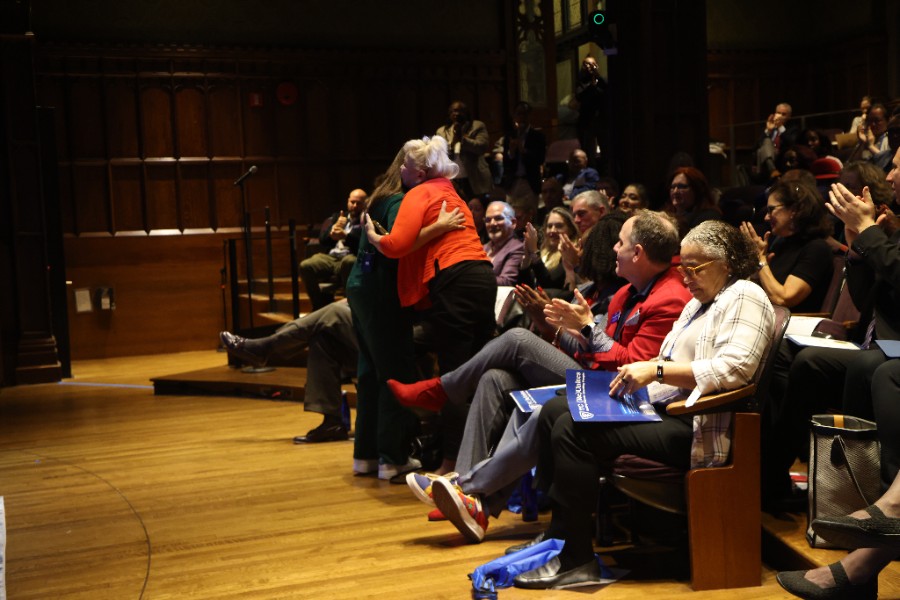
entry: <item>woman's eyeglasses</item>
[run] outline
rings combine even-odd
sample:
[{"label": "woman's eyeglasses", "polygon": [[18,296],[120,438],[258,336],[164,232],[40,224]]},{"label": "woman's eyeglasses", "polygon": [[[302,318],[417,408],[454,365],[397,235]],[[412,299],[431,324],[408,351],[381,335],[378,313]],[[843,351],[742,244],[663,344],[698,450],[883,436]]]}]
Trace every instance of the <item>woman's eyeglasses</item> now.
[{"label": "woman's eyeglasses", "polygon": [[767,205],[765,209],[766,214],[770,215],[774,213],[775,210],[782,207],[784,205]]},{"label": "woman's eyeglasses", "polygon": [[690,188],[690,184],[674,183],[670,185],[670,190],[686,190]]},{"label": "woman's eyeglasses", "polygon": [[714,263],[718,259],[714,259],[710,261],[696,266],[690,267],[692,266],[679,265],[677,268],[678,272],[683,276],[686,276],[692,278],[696,278],[698,274]]}]

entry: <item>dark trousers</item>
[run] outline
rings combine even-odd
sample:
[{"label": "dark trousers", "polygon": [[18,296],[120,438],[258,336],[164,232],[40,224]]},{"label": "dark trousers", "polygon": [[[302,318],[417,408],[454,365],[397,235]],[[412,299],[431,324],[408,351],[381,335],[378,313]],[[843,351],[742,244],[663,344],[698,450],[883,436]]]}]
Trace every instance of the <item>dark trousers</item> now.
[{"label": "dark trousers", "polygon": [[564,538],[565,544],[561,558],[564,568],[573,568],[589,561],[593,555],[591,515],[597,504],[599,479],[614,459],[623,454],[633,454],[687,470],[690,465],[690,454],[692,434],[692,421],[690,417],[671,417],[661,411],[662,422],[632,423],[577,423],[573,420],[565,397],[557,397],[544,404],[539,416],[538,427],[539,456],[538,461],[538,486],[549,494],[553,507],[553,515],[547,537]]},{"label": "dark trousers", "polygon": [[[491,263],[487,261],[466,261],[439,271],[429,284],[429,296],[432,306],[422,316],[430,325],[441,373],[448,373],[463,364],[476,353],[494,336],[496,329],[494,306],[496,300],[497,286]],[[467,404],[447,402],[442,411],[443,449],[445,459],[456,459],[467,414]]]}]

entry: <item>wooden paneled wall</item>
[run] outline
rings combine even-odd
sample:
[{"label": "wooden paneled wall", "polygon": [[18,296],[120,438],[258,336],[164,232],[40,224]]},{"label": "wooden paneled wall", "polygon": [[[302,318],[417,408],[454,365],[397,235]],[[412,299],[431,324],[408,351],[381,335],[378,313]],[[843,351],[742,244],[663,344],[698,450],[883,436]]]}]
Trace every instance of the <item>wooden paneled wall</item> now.
[{"label": "wooden paneled wall", "polygon": [[[115,286],[117,310],[75,315],[70,305],[72,358],[116,356],[216,347],[215,333],[223,327],[220,282],[223,237],[236,237],[246,208],[255,232],[263,226],[263,207],[270,207],[275,236],[286,237],[287,222],[294,218],[302,231],[345,204],[348,191],[358,186],[371,191],[373,178],[385,169],[405,140],[431,134],[445,121],[449,102],[462,98],[498,137],[507,108],[508,65],[503,51],[334,52],[275,49],[222,49],[179,47],[116,47],[40,45],[36,73],[40,104],[55,107],[60,195],[68,278],[74,288]],[[245,182],[246,206],[233,182],[253,164],[259,171]],[[285,83],[297,87],[296,99],[285,98]],[[255,277],[264,278],[261,260],[255,260]],[[276,276],[288,275],[284,258]]]},{"label": "wooden paneled wall", "polygon": [[[795,115],[840,111],[857,107],[863,94],[884,98],[888,89],[887,39],[882,35],[858,36],[837,44],[823,44],[815,51],[803,49],[709,51],[708,59],[709,128],[711,140],[729,143],[728,125],[764,120],[774,109],[776,103],[785,101],[791,104]],[[761,131],[761,124],[735,128],[737,150],[746,150],[754,146]],[[848,128],[853,115],[847,114],[812,118],[808,125],[817,128]]]},{"label": "wooden paneled wall", "polygon": [[[214,230],[240,226],[245,207],[252,215],[251,222],[261,223],[260,209],[269,205],[275,225],[284,226],[291,217],[301,223],[318,222],[343,202],[352,187],[371,188],[372,179],[386,167],[405,139],[432,134],[445,118],[450,101],[461,98],[499,135],[506,104],[506,68],[504,52],[457,53],[313,52],[265,50],[174,48],[103,48],[42,45],[37,68],[39,101],[56,109],[57,138],[65,231],[77,235],[97,232]],[[246,183],[246,208],[232,182],[253,164],[259,171]],[[289,85],[298,90],[295,100],[286,98]]]}]

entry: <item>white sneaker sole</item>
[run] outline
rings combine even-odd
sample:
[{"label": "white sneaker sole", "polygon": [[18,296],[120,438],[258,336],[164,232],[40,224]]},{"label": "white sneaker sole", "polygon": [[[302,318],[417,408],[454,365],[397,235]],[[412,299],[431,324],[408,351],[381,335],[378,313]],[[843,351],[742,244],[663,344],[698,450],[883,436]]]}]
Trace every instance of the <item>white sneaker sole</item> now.
[{"label": "white sneaker sole", "polygon": [[421,462],[416,459],[410,458],[405,465],[385,464],[378,464],[378,478],[382,480],[389,480],[398,475],[417,470],[421,468]]},{"label": "white sneaker sole", "polygon": [[[429,506],[434,507],[435,505],[434,501],[419,485],[416,479],[417,473],[413,472],[406,475],[406,483],[417,499]],[[430,481],[433,488],[433,480]]]},{"label": "white sneaker sole", "polygon": [[437,507],[441,512],[457,529],[467,539],[474,543],[479,543],[484,539],[485,531],[467,511],[455,487],[449,480],[439,479],[432,482],[434,500]]}]

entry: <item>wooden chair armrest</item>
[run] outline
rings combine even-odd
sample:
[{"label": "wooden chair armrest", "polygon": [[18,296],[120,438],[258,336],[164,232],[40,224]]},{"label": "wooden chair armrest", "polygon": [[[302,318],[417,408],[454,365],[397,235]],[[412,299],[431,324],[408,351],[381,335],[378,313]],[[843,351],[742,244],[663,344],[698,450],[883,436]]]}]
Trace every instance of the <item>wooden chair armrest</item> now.
[{"label": "wooden chair armrest", "polygon": [[821,313],[792,313],[791,317],[800,317],[819,318],[828,319],[832,315],[829,313],[819,312]]},{"label": "wooden chair armrest", "polygon": [[705,395],[699,398],[694,405],[687,407],[684,400],[673,402],[667,406],[667,413],[673,415],[700,414],[714,412],[723,412],[729,410],[731,406],[744,399],[753,395],[756,390],[756,384],[752,383],[743,387],[728,391]]}]

